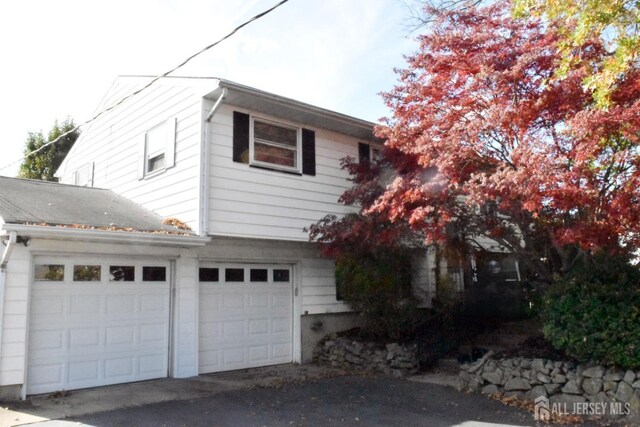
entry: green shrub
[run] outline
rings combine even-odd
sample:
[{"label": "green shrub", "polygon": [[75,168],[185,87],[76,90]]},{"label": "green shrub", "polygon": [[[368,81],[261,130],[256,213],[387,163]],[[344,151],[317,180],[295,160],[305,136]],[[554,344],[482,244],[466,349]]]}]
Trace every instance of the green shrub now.
[{"label": "green shrub", "polygon": [[599,363],[615,365],[625,368],[640,368],[640,271],[623,259],[598,258],[589,266],[559,281],[551,287],[544,298],[542,311],[543,329],[545,336],[558,349],[582,362],[590,361]]},{"label": "green shrub", "polygon": [[388,251],[356,256],[344,256],[336,261],[336,280],[339,296],[362,316],[363,326],[363,332],[374,339],[405,340],[412,337],[421,317],[417,299],[413,293],[411,285],[411,259],[408,252],[401,250],[388,250]]}]

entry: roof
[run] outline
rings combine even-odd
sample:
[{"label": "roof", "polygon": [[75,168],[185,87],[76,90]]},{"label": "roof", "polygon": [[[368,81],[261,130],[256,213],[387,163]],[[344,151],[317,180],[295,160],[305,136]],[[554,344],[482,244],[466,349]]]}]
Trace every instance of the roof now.
[{"label": "roof", "polygon": [[[284,118],[291,121],[351,136],[365,140],[382,142],[382,140],[374,136],[375,123],[313,105],[241,84],[225,79],[217,77],[167,76],[160,79],[163,81],[200,87],[204,89],[204,97],[208,99],[217,100],[223,89],[228,89],[224,102],[228,104],[262,113]],[[150,79],[155,76],[120,75],[118,79]]]},{"label": "roof", "polygon": [[83,228],[122,231],[132,231],[169,234],[190,234],[189,232],[169,225],[162,225],[163,218],[110,190],[62,184],[51,182],[4,177],[0,176],[0,219],[7,224],[16,224],[58,226],[69,228]]}]

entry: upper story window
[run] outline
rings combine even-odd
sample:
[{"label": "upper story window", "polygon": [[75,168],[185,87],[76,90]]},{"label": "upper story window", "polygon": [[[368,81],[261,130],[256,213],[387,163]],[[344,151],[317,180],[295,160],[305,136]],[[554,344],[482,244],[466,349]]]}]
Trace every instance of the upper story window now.
[{"label": "upper story window", "polygon": [[260,119],[252,118],[252,135],[250,138],[250,144],[251,164],[261,165],[300,172],[301,138],[301,133],[299,128],[289,126]]},{"label": "upper story window", "polygon": [[364,143],[358,143],[358,151],[359,163],[362,163],[371,161],[375,161],[381,154],[381,147],[372,144]]},{"label": "upper story window", "polygon": [[146,131],[140,149],[141,155],[139,161],[139,179],[154,175],[174,166],[175,160],[175,146],[176,124],[175,118],[170,119],[161,123]]},{"label": "upper story window", "polygon": [[316,175],[315,143],[315,131],[252,116],[246,113],[234,111],[233,116],[233,161],[250,165],[282,172],[314,176]]}]

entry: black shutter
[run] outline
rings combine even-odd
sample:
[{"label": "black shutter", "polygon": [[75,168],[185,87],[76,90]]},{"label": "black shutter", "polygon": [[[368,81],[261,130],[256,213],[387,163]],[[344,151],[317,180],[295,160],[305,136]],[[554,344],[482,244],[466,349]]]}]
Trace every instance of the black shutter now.
[{"label": "black shutter", "polygon": [[311,130],[307,129],[302,129],[302,173],[306,175],[310,175],[315,176],[316,172],[315,155],[315,132]]},{"label": "black shutter", "polygon": [[358,145],[359,159],[359,163],[363,163],[371,161],[370,160],[370,148],[369,144],[363,143],[359,143]]},{"label": "black shutter", "polygon": [[249,163],[249,138],[250,116],[247,114],[234,111],[233,116],[233,162]]}]

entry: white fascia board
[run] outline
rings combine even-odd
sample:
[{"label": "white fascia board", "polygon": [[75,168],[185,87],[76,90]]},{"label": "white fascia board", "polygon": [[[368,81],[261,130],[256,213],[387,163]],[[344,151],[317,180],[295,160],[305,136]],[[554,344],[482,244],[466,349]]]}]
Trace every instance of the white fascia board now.
[{"label": "white fascia board", "polygon": [[184,248],[205,246],[211,239],[207,237],[166,234],[159,234],[138,232],[115,231],[71,228],[48,226],[41,226],[17,224],[2,224],[1,229],[8,233],[14,231],[22,236],[34,238],[42,238],[56,240],[66,240],[92,242],[124,244],[135,244]]}]

